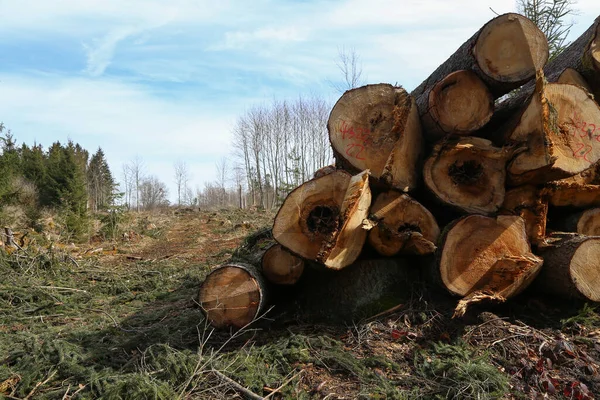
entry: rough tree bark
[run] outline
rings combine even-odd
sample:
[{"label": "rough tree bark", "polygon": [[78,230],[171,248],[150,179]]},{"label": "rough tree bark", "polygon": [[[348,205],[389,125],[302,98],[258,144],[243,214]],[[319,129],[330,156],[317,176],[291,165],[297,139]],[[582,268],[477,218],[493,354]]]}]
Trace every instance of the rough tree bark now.
[{"label": "rough tree bark", "polygon": [[353,263],[360,253],[366,239],[367,231],[362,228],[362,222],[367,216],[371,201],[368,170],[352,177],[345,171],[339,170],[311,180],[303,184],[290,193],[282,205],[274,221],[273,234],[274,239],[293,253],[309,260],[313,260],[332,269],[341,269]]},{"label": "rough tree bark", "polygon": [[577,71],[583,78],[590,87],[592,93],[596,98],[600,98],[600,17],[598,17],[587,30],[551,61],[548,64],[544,69],[545,74],[550,82],[558,81],[560,76],[566,69],[570,68]]},{"label": "rough tree bark", "polygon": [[406,191],[414,189],[417,185],[420,175],[419,163],[421,158],[423,143],[420,123],[414,100],[404,89],[387,84],[375,84],[349,90],[337,101],[330,114],[327,126],[333,151],[339,166],[353,173],[369,169],[372,176],[384,185]]},{"label": "rough tree bark", "polygon": [[600,257],[600,238],[587,236],[571,233],[554,233],[549,239],[549,245],[538,249],[545,261],[544,266],[535,284],[549,293],[570,297],[574,297],[594,301],[600,301],[600,269],[597,264]]},{"label": "rough tree bark", "polygon": [[396,191],[388,191],[378,195],[372,205],[369,220],[374,226],[369,233],[368,240],[372,247],[380,254],[386,256],[393,256],[399,254],[414,254],[421,255],[433,253],[436,248],[435,244],[440,232],[437,222],[431,213],[421,204],[407,195]]},{"label": "rough tree bark", "polygon": [[441,201],[467,213],[479,213],[488,214],[496,212],[503,202],[505,190],[505,167],[508,159],[512,153],[511,149],[494,148],[489,140],[475,137],[462,137],[464,138],[444,140],[435,146],[432,154],[427,160],[424,167],[424,180],[429,190]]},{"label": "rough tree bark", "polygon": [[321,270],[313,268],[307,268],[304,275],[295,287],[297,295],[297,308],[301,318],[309,321],[350,322],[373,316],[406,302],[406,295],[411,287],[419,281],[420,269],[410,264],[410,261],[399,258],[384,258],[386,259],[363,260],[357,261],[342,271]]},{"label": "rough tree bark", "polygon": [[535,24],[525,17],[518,14],[510,13],[496,17],[487,23],[442,64],[423,82],[411,93],[415,98],[428,97],[428,92],[440,81],[454,71],[463,70],[472,70],[490,89],[494,97],[496,98],[520,86],[534,77],[536,71],[545,65],[549,57],[547,40],[543,33]]},{"label": "rough tree bark", "polygon": [[493,218],[477,215],[469,215],[454,222],[442,235],[441,244],[438,250],[438,263],[440,276],[445,287],[453,294],[464,297],[457,307],[455,315],[463,315],[469,304],[488,299],[503,301],[518,294],[530,284],[542,267],[542,260],[531,252],[523,219],[516,216],[500,216]]}]

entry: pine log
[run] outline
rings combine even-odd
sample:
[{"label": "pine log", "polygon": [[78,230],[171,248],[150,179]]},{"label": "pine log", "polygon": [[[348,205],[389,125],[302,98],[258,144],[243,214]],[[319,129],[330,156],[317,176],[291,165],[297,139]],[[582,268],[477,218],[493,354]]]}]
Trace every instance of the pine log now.
[{"label": "pine log", "polygon": [[327,126],[330,140],[337,164],[342,168],[354,173],[369,169],[373,178],[384,185],[406,191],[415,189],[420,176],[419,162],[422,155],[422,138],[421,127],[414,100],[404,89],[387,84],[366,85],[345,92],[332,109]]},{"label": "pine log", "polygon": [[430,91],[416,98],[416,102],[423,127],[424,136],[430,141],[434,142],[447,135],[453,134],[464,136],[482,128],[490,119],[493,113],[494,105],[494,99],[488,88],[474,72],[469,70],[460,70],[451,73],[435,84]]},{"label": "pine log", "polygon": [[487,23],[442,64],[423,82],[411,93],[416,98],[428,98],[429,92],[435,84],[443,79],[453,72],[460,70],[472,70],[489,88],[495,99],[522,85],[534,77],[536,71],[544,66],[548,59],[548,44],[545,36],[534,23],[525,17],[518,14],[510,13],[496,17]]},{"label": "pine log", "polygon": [[536,285],[550,293],[567,297],[572,297],[595,301],[600,301],[600,265],[598,261],[600,257],[600,238],[568,233],[555,233],[548,239],[551,243],[547,246],[538,248],[539,254],[545,258],[544,267],[536,281]]},{"label": "pine log", "polygon": [[523,151],[519,152],[508,165],[508,179],[510,184],[517,186],[529,183],[537,184],[572,176],[587,169],[600,159],[600,108],[587,91],[576,85],[555,83],[546,83],[541,72],[538,76],[535,91],[527,103],[511,122],[506,125],[504,135],[510,144],[523,147]]},{"label": "pine log", "polygon": [[264,309],[267,303],[268,291],[268,286],[258,269],[253,264],[232,262],[220,266],[209,274],[200,287],[199,296],[199,303],[210,324],[216,328],[222,328],[231,327],[239,329],[245,326],[257,318]]},{"label": "pine log", "polygon": [[547,64],[544,71],[550,82],[558,81],[559,77],[566,69],[570,68],[577,71],[583,78],[590,87],[590,91],[596,98],[600,98],[600,17],[598,17],[587,30],[558,55]]},{"label": "pine log", "polygon": [[587,210],[571,214],[558,221],[557,226],[564,232],[576,233],[587,236],[600,236],[600,208],[592,208]]},{"label": "pine log", "polygon": [[503,301],[518,294],[530,284],[542,266],[542,260],[531,252],[523,219],[516,216],[500,216],[493,218],[477,215],[469,215],[454,222],[442,235],[441,244],[438,250],[438,262],[441,279],[447,290],[456,295],[465,297],[459,303],[455,315],[463,315],[469,304],[488,299]]},{"label": "pine log", "polygon": [[296,305],[301,319],[309,321],[324,321],[328,323],[348,323],[370,317],[398,306],[408,301],[410,288],[419,283],[420,275],[420,269],[407,260],[399,258],[384,258],[369,260],[359,260],[341,271],[321,270],[314,268],[307,268],[303,276],[294,288],[297,294]]},{"label": "pine log", "polygon": [[370,230],[368,238],[370,245],[380,254],[386,256],[393,256],[399,254],[414,254],[421,255],[433,253],[436,249],[435,244],[440,232],[438,225],[433,215],[421,204],[407,195],[394,191],[388,191],[378,195],[372,205],[369,219],[373,221],[376,225]]},{"label": "pine log", "polygon": [[278,244],[273,244],[264,254],[261,261],[262,269],[262,273],[269,282],[280,285],[294,285],[300,278],[304,269],[304,261],[291,253],[282,246]]},{"label": "pine log", "polygon": [[362,222],[367,216],[371,201],[368,170],[353,176],[344,171],[339,170],[311,180],[303,184],[290,193],[283,203],[275,218],[273,229],[273,237],[280,244],[300,257],[320,263],[331,269],[341,269],[353,263],[360,253],[366,239],[367,231],[362,228]]},{"label": "pine log", "polygon": [[546,232],[546,228],[548,209],[548,202],[541,194],[537,187],[531,185],[527,185],[511,189],[506,192],[503,203],[500,210],[500,214],[507,215],[514,215],[519,216],[524,220],[529,241],[533,244],[537,244],[543,242]]},{"label": "pine log", "polygon": [[505,190],[505,164],[512,153],[511,149],[494,148],[489,140],[475,137],[464,137],[457,139],[450,139],[442,141],[435,146],[432,154],[425,163],[424,170],[424,178],[427,188],[441,201],[467,213],[479,213],[488,214],[496,212],[503,202]]}]

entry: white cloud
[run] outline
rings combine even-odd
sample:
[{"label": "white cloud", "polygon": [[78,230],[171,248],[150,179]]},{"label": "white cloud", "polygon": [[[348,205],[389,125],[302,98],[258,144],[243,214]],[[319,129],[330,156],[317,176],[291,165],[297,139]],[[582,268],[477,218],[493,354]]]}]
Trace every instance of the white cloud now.
[{"label": "white cloud", "polygon": [[[228,154],[231,149],[231,129],[236,117],[242,111],[232,102],[228,111],[220,112],[210,103],[210,99],[202,99],[180,101],[157,98],[146,91],[144,87],[113,81],[55,77],[51,79],[40,77],[24,79],[20,77],[0,74],[0,88],[3,94],[0,98],[0,108],[4,124],[13,131],[18,141],[31,144],[35,141],[47,147],[55,141],[65,142],[69,139],[79,143],[85,148],[93,152],[99,146],[103,147],[113,171],[118,176],[121,164],[128,162],[137,154],[145,161],[149,171],[164,178],[166,183],[171,185],[172,167],[166,172],[156,165],[173,164],[177,159],[181,159],[204,171],[214,170],[215,161],[220,157]],[[199,184],[215,179],[211,176],[198,176]]]},{"label": "white cloud", "polygon": [[268,28],[263,28],[248,32],[242,31],[226,32],[223,43],[210,47],[210,50],[222,50],[247,48],[258,46],[262,46],[273,43],[278,44],[286,44],[290,42],[302,42],[308,40],[308,30],[295,27],[287,27],[279,28],[272,27]]}]

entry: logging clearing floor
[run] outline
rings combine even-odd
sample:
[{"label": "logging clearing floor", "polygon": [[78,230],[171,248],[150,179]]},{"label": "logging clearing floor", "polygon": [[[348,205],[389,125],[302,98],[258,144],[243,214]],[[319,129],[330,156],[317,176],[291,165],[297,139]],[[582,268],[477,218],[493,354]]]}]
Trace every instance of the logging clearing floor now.
[{"label": "logging clearing floor", "polygon": [[236,399],[251,395],[280,399],[415,399],[442,398],[471,399],[523,398],[592,399],[600,395],[600,310],[590,304],[570,302],[525,293],[508,304],[473,308],[463,320],[450,319],[456,300],[434,289],[418,285],[393,312],[345,326],[309,325],[275,309],[242,332],[213,332],[205,324],[195,299],[200,284],[212,266],[226,261],[245,236],[271,223],[272,214],[225,210],[217,212],[190,212],[132,216],[125,234],[115,242],[44,248],[41,242],[12,253],[0,252],[0,397],[66,399],[85,398],[129,399]]}]

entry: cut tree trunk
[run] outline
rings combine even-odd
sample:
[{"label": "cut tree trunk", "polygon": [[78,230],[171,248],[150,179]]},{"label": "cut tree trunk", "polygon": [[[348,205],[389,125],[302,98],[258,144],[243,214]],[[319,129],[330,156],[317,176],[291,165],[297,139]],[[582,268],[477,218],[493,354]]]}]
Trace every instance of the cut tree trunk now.
[{"label": "cut tree trunk", "polygon": [[294,285],[300,278],[304,269],[304,261],[300,258],[291,253],[282,246],[278,244],[273,244],[264,254],[262,258],[262,272],[266,279],[272,283],[280,285]]},{"label": "cut tree trunk", "polygon": [[488,299],[503,301],[518,294],[530,284],[542,267],[542,259],[532,254],[523,219],[516,216],[500,216],[493,218],[477,215],[470,215],[457,220],[444,232],[438,254],[439,272],[444,286],[453,294],[465,297],[459,303],[455,315],[462,316],[469,304]]},{"label": "cut tree trunk", "polygon": [[531,185],[527,185],[511,189],[506,192],[500,213],[506,215],[513,215],[520,216],[524,220],[529,241],[533,244],[542,243],[545,238],[548,209],[548,203],[546,199],[540,195],[540,190],[536,187]]},{"label": "cut tree trunk", "polygon": [[199,302],[210,324],[216,328],[222,328],[231,327],[239,329],[245,326],[257,318],[264,309],[267,302],[268,290],[267,284],[257,268],[252,264],[232,262],[222,265],[210,273],[200,287],[199,296]]},{"label": "cut tree trunk", "polygon": [[342,271],[321,270],[313,268],[307,268],[302,278],[294,288],[297,292],[297,308],[301,319],[309,321],[321,321],[341,323],[361,320],[395,308],[408,300],[410,289],[419,282],[420,269],[412,265],[406,260],[399,258],[384,258],[386,259],[363,260],[357,261]]},{"label": "cut tree trunk", "polygon": [[541,73],[537,79],[536,89],[527,104],[508,125],[506,137],[511,144],[523,147],[523,151],[519,152],[508,165],[508,177],[509,183],[516,186],[529,183],[537,184],[572,176],[587,169],[600,159],[600,108],[587,91],[576,85],[553,83],[546,83]]},{"label": "cut tree trunk", "polygon": [[571,182],[567,180],[563,180],[549,183],[542,189],[542,196],[545,196],[550,204],[557,207],[570,207],[581,208],[600,207],[600,185],[592,185],[583,183]]},{"label": "cut tree trunk", "polygon": [[496,212],[503,202],[505,190],[505,164],[513,151],[494,147],[489,140],[473,137],[464,137],[459,139],[444,140],[435,146],[432,154],[426,162],[424,168],[424,179],[427,187],[439,200],[467,213],[479,213],[488,214]]},{"label": "cut tree trunk", "polygon": [[567,68],[559,74],[557,80],[556,78],[556,83],[571,84],[579,86],[584,89],[590,93],[592,93],[592,88],[583,77],[577,70],[571,68]]},{"label": "cut tree trunk", "polygon": [[329,137],[338,165],[353,173],[370,169],[372,177],[384,185],[406,191],[415,189],[420,176],[419,162],[422,154],[423,143],[420,123],[414,100],[404,89],[387,84],[375,84],[350,90],[343,94],[331,111],[328,122]]},{"label": "cut tree trunk", "polygon": [[560,229],[565,232],[572,232],[587,236],[600,236],[600,208],[594,208],[569,215],[564,218],[557,224]]},{"label": "cut tree trunk", "polygon": [[496,17],[486,24],[441,65],[423,82],[411,93],[416,98],[423,96],[428,99],[428,94],[435,84],[443,79],[453,72],[460,70],[472,70],[489,88],[495,98],[499,97],[520,86],[534,77],[537,70],[542,69],[548,59],[548,44],[545,36],[534,23],[525,17],[518,14],[510,13]]},{"label": "cut tree trunk", "polygon": [[332,269],[341,269],[353,263],[360,253],[366,239],[367,231],[362,228],[362,222],[367,216],[371,201],[368,170],[352,177],[347,172],[339,170],[304,183],[289,194],[282,205],[274,221],[273,234],[274,239],[293,253],[309,260],[314,260]]},{"label": "cut tree trunk", "polygon": [[549,62],[544,71],[550,82],[557,81],[562,73],[569,68],[576,70],[590,87],[592,93],[596,98],[600,98],[600,17],[598,17],[588,29],[557,56]]},{"label": "cut tree trunk", "polygon": [[540,288],[550,293],[570,297],[581,298],[597,302],[600,301],[600,265],[598,261],[600,257],[600,238],[568,233],[555,233],[548,239],[551,243],[547,246],[538,249],[545,260],[543,269],[536,281]]},{"label": "cut tree trunk", "polygon": [[424,136],[430,141],[434,142],[447,135],[453,134],[458,135],[468,135],[482,128],[490,119],[493,113],[494,105],[494,99],[488,88],[475,73],[469,70],[459,70],[449,74],[434,85],[431,90],[416,98],[416,102],[423,127]]},{"label": "cut tree trunk", "polygon": [[435,244],[440,232],[438,225],[433,215],[421,204],[407,195],[394,191],[388,191],[378,195],[371,208],[370,219],[375,225],[369,232],[368,240],[372,247],[380,254],[386,256],[393,256],[397,254],[416,254],[421,255],[433,253],[436,248]]}]

